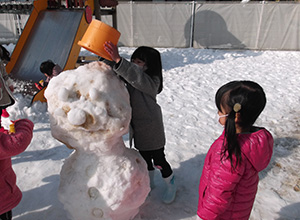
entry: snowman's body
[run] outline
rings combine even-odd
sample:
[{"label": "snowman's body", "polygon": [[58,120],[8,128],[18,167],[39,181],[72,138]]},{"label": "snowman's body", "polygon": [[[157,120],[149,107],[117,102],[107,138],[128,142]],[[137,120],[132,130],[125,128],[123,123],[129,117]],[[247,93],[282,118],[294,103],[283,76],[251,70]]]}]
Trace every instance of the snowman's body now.
[{"label": "snowman's body", "polygon": [[112,71],[110,67],[100,62],[95,62],[82,66],[75,70],[66,71],[51,80],[45,93],[47,99],[50,116],[52,136],[76,150],[65,162],[60,173],[59,199],[68,212],[71,219],[78,220],[110,219],[115,220],[131,220],[138,212],[140,207],[145,200],[150,190],[148,174],[145,161],[136,150],[126,148],[123,141],[122,137],[128,130],[131,112],[128,93],[124,85]]}]

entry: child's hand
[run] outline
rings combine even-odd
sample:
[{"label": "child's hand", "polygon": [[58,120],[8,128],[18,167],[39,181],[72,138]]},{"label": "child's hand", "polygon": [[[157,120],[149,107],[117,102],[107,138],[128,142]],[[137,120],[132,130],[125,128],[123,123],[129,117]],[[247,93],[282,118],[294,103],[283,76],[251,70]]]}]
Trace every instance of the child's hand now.
[{"label": "child's hand", "polygon": [[9,134],[14,134],[15,133],[15,129],[14,124],[15,123],[9,125],[9,132],[8,130]]},{"label": "child's hand", "polygon": [[39,83],[43,88],[44,86],[44,80],[40,80]]},{"label": "child's hand", "polygon": [[111,42],[110,41],[106,41],[108,42],[105,42],[104,47],[105,51],[109,54],[113,61],[115,61],[117,64],[121,59],[121,58],[118,51],[118,47]]}]

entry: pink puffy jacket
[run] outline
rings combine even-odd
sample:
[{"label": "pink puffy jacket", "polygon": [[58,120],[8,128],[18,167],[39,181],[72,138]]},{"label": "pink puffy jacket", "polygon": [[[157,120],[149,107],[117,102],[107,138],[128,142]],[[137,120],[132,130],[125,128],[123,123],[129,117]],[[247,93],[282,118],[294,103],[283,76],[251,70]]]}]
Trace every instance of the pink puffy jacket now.
[{"label": "pink puffy jacket", "polygon": [[33,124],[30,120],[22,119],[15,122],[15,134],[7,134],[3,132],[0,132],[0,215],[8,211],[17,206],[20,201],[22,197],[22,193],[16,184],[16,176],[12,168],[11,157],[19,154],[23,152],[27,148],[31,141],[33,133]]},{"label": "pink puffy jacket", "polygon": [[[220,157],[223,147],[224,133],[213,143],[206,156],[199,186],[199,199],[197,215],[204,220],[210,220],[214,219],[223,220],[232,220],[236,219],[241,220],[245,220],[249,218],[256,195],[259,178],[258,173],[267,167],[272,157],[273,145],[273,139],[271,134],[266,129],[262,128],[257,131],[252,133],[239,134],[238,139],[242,153],[242,163],[234,170],[232,170],[230,160],[223,159],[220,162]],[[233,161],[235,161],[235,157],[233,157]]]}]

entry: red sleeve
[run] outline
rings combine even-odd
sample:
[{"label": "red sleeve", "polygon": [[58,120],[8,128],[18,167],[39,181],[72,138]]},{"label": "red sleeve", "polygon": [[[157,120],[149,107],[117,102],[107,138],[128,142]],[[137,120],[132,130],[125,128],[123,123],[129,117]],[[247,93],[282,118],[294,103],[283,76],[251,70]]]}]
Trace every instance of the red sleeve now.
[{"label": "red sleeve", "polygon": [[0,160],[5,159],[19,154],[23,152],[27,148],[31,141],[33,134],[33,124],[30,120],[26,119],[22,119],[15,122],[15,132],[14,134],[10,134],[0,133]]}]

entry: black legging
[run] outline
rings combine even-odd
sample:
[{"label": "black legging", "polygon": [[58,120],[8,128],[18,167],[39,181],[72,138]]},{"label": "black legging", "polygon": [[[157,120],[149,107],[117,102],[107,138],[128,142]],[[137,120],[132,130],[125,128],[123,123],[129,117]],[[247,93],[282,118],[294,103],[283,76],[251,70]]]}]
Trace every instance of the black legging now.
[{"label": "black legging", "polygon": [[[161,148],[161,149],[149,151],[139,151],[141,155],[144,159],[146,161],[147,165],[149,171],[154,170],[154,167],[155,166],[156,167],[160,170],[163,178],[166,178],[170,176],[173,172],[170,165],[169,164],[166,160],[164,152],[164,148]],[[154,164],[154,166],[153,166],[153,161],[155,163]]]},{"label": "black legging", "polygon": [[12,211],[9,211],[0,215],[0,220],[11,220],[12,218]]}]

